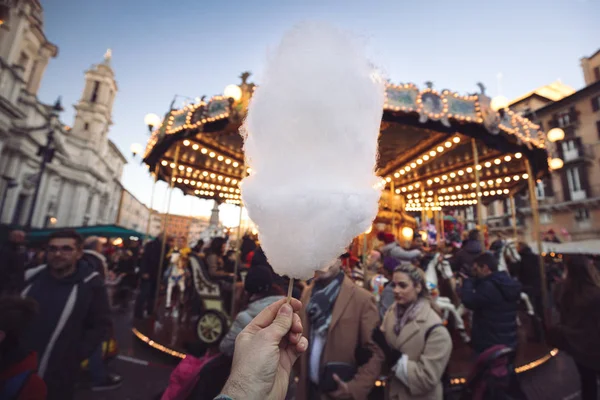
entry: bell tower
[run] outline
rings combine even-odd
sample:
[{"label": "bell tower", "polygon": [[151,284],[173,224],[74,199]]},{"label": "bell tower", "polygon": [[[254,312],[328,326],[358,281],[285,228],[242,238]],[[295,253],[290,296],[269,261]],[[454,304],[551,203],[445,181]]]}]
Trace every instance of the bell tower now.
[{"label": "bell tower", "polygon": [[75,118],[72,129],[72,134],[86,140],[99,145],[105,143],[109,128],[112,123],[112,109],[116,93],[118,89],[111,64],[112,53],[109,48],[105,53],[103,62],[92,66],[85,74],[85,86],[80,100],[74,107],[76,111]]}]

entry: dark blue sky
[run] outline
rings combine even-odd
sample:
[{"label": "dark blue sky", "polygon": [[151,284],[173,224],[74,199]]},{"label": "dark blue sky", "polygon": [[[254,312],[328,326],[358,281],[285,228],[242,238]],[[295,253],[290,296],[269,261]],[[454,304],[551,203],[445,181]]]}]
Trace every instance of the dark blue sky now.
[{"label": "dark blue sky", "polygon": [[[323,20],[348,29],[365,38],[370,56],[395,82],[413,82],[420,86],[430,79],[438,89],[446,88],[463,93],[475,91],[478,80],[486,84],[491,95],[497,95],[496,74],[503,73],[502,89],[505,96],[512,98],[558,79],[577,88],[584,86],[578,59],[600,49],[600,0],[508,0],[504,1],[384,0],[373,1],[327,0],[202,1],[198,0],[160,1],[156,0],[43,0],[46,37],[60,48],[58,57],[50,62],[40,89],[40,100],[50,102],[61,94],[67,110],[62,116],[65,123],[71,124],[73,115],[72,105],[79,99],[83,85],[83,73],[91,64],[100,62],[106,49],[112,47],[114,68],[119,88],[115,103],[110,137],[129,159],[129,144],[148,140],[142,118],[149,112],[164,114],[174,94],[195,96],[220,94],[227,84],[239,82],[238,75],[247,69],[253,72],[253,80],[258,83],[267,51],[276,44],[285,30],[301,20]],[[149,203],[151,185],[145,169],[133,161],[125,168],[123,184],[142,201]],[[177,193],[171,211],[188,214],[191,206],[190,200],[183,200]],[[194,213],[207,212],[207,206],[194,202]],[[161,194],[154,203],[161,210],[164,202]]]}]

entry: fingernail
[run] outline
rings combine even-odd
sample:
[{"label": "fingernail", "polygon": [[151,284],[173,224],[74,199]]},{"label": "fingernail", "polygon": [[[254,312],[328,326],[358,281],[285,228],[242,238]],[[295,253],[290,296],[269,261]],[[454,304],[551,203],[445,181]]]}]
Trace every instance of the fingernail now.
[{"label": "fingernail", "polygon": [[298,345],[299,347],[302,351],[306,350],[308,343],[307,339],[303,337],[300,341]]},{"label": "fingernail", "polygon": [[283,304],[279,310],[279,314],[283,316],[289,316],[291,315],[293,311],[290,305],[288,304]]}]

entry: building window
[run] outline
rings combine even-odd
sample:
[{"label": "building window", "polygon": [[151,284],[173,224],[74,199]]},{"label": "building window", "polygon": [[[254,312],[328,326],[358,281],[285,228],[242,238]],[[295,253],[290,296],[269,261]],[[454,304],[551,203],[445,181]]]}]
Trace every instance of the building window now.
[{"label": "building window", "polygon": [[19,225],[20,225],[22,220],[24,219],[26,206],[25,208],[26,203],[28,203],[28,197],[30,197],[26,194],[21,194],[23,193],[19,194],[18,198],[13,215],[12,222],[12,224]]},{"label": "building window", "polygon": [[89,123],[86,122],[84,125],[84,130],[87,131],[89,130]]},{"label": "building window", "polygon": [[578,158],[579,156],[579,152],[577,144],[575,140],[569,140],[561,142],[561,146],[562,148],[564,161],[567,162]]},{"label": "building window", "polygon": [[581,222],[589,220],[590,218],[589,210],[586,208],[580,208],[575,211],[575,220],[579,222]]},{"label": "building window", "polygon": [[595,96],[597,97],[592,98],[591,102],[592,106],[592,111],[595,112],[599,110],[600,108],[600,96]]},{"label": "building window", "polygon": [[551,223],[552,221],[552,214],[547,212],[541,212],[539,215],[540,219],[540,223],[545,224]]},{"label": "building window", "polygon": [[579,200],[585,198],[585,193],[582,187],[579,170],[578,168],[571,168],[566,170],[566,173],[571,200]]},{"label": "building window", "polygon": [[571,124],[571,116],[569,112],[567,111],[566,111],[558,114],[557,120],[559,128],[560,127],[565,127]]},{"label": "building window", "polygon": [[544,199],[545,197],[545,187],[544,182],[540,180],[536,184],[536,194],[538,199]]},{"label": "building window", "polygon": [[98,95],[99,88],[100,82],[98,81],[94,81],[94,84],[92,94],[90,100],[93,103],[95,103],[97,99]]}]

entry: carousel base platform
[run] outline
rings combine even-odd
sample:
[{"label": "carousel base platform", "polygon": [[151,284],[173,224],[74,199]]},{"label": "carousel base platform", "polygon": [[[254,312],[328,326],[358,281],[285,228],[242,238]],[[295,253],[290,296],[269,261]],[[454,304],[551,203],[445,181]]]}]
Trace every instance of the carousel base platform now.
[{"label": "carousel base platform", "polygon": [[[184,358],[188,352],[189,346],[198,342],[195,330],[197,318],[188,314],[184,311],[176,313],[165,313],[164,306],[160,306],[157,317],[134,321],[132,331],[136,338],[150,346],[173,357]],[[524,373],[540,366],[558,354],[558,350],[550,348],[544,343],[533,340],[533,328],[527,315],[523,313],[520,317],[522,323],[518,330],[519,340],[516,356],[516,373]],[[475,355],[469,345],[462,342],[457,334],[453,331],[453,350],[448,369],[453,385],[464,384],[469,373],[475,362]],[[383,384],[381,381],[378,386]]]}]

